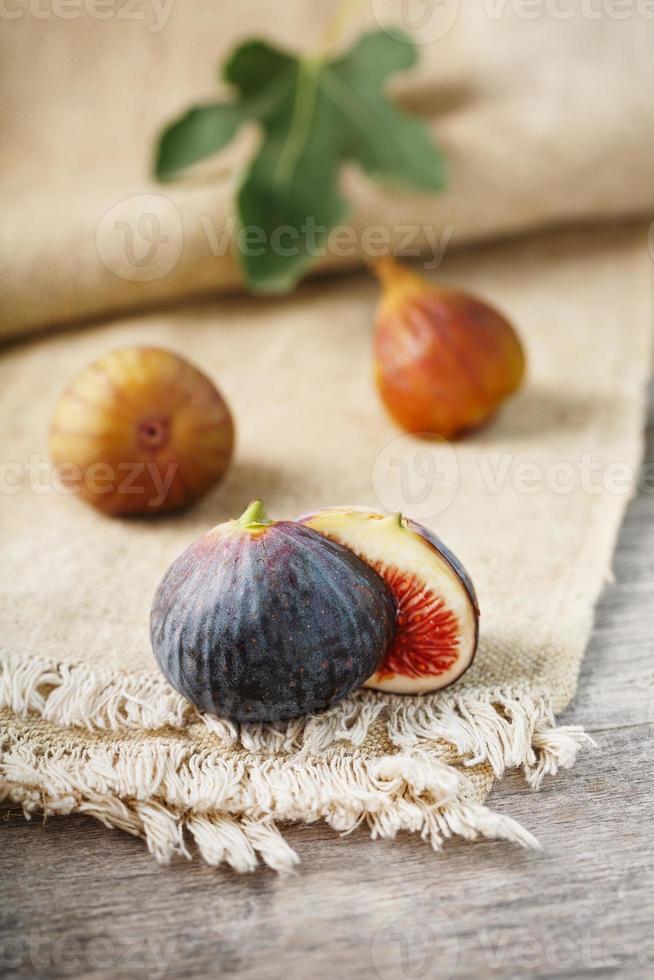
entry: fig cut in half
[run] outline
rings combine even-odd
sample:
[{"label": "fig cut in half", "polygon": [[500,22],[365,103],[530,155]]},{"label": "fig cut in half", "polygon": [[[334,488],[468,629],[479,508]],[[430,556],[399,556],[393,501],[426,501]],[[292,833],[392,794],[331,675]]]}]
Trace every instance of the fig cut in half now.
[{"label": "fig cut in half", "polygon": [[380,666],[363,686],[391,693],[402,694],[426,693],[444,688],[458,680],[469,667],[475,655],[478,639],[479,608],[473,584],[460,562],[438,538],[421,525],[398,514],[390,516],[359,508],[334,507],[304,516],[299,520],[330,539],[344,545],[369,564],[385,581],[393,593],[397,604],[397,618],[395,638]]}]

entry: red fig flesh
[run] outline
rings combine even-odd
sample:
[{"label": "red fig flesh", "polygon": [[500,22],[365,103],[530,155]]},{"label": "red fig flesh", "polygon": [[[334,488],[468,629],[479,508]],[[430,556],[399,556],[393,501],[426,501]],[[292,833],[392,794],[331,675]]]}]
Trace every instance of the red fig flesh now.
[{"label": "red fig flesh", "polygon": [[477,647],[479,611],[475,591],[468,574],[455,556],[434,534],[414,521],[356,508],[331,508],[300,518],[305,524],[327,537],[344,545],[369,564],[383,578],[394,594],[398,609],[395,639],[381,665],[364,686],[393,693],[412,694],[439,690],[458,680],[471,664]]}]

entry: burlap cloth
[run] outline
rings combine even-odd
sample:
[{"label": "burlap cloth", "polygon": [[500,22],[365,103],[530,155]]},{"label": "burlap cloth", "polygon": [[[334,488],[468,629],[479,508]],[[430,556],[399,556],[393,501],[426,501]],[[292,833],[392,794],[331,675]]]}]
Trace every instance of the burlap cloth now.
[{"label": "burlap cloth", "polygon": [[[193,840],[206,860],[248,870],[260,858],[282,871],[297,859],[278,831],[283,822],[323,820],[340,832],[365,822],[378,837],[418,831],[437,848],[447,836],[502,836],[528,845],[538,827],[536,807],[529,831],[483,805],[494,778],[518,766],[532,785],[573,762],[584,733],[553,718],[570,700],[622,514],[637,477],[652,328],[651,267],[645,223],[619,227],[543,234],[513,243],[448,253],[438,275],[496,301],[521,329],[529,359],[529,381],[489,428],[448,450],[400,435],[378,405],[370,375],[370,328],[377,287],[362,274],[304,285],[292,298],[264,301],[237,297],[121,319],[12,346],[0,362],[3,445],[1,612],[2,790],[29,812],[84,812],[144,837],[159,860],[193,852]],[[287,725],[242,727],[200,716],[159,677],[149,649],[147,626],[151,594],[168,563],[208,526],[236,515],[253,495],[262,495],[272,517],[288,517],[333,502],[392,507],[399,503],[442,536],[466,564],[478,588],[482,614],[481,647],[472,669],[450,691],[416,700],[361,693],[319,717]],[[197,186],[167,192],[191,229],[174,270],[151,282],[127,282],[99,258],[95,234],[100,218],[119,198],[145,189],[146,146],[157,124],[190,99],[208,94],[216,56],[234,36],[254,30],[281,38],[306,37],[318,5],[240,4],[238,8],[177,3],[165,30],[151,34],[141,22],[18,18],[9,24],[4,88],[10,105],[8,181],[44,186],[29,199],[9,195],[9,257],[3,264],[6,335],[235,281],[230,261],[206,254],[194,218],[222,201],[226,189]],[[650,55],[637,20],[495,20],[461,11],[450,33],[423,51],[425,61],[406,93],[425,106],[439,106],[435,125],[450,160],[452,187],[440,200],[381,195],[351,178],[361,198],[357,222],[453,224],[460,240],[582,216],[645,215],[654,197],[648,166],[653,138]],[[108,520],[57,489],[47,465],[46,432],[55,400],[68,377],[104,350],[130,343],[156,343],[184,352],[218,381],[239,424],[237,458],[224,484],[185,516],[152,522]]]},{"label": "burlap cloth", "polygon": [[[219,160],[205,167],[212,179],[164,186],[149,181],[153,141],[162,126],[193,103],[217,98],[217,64],[236,41],[255,34],[297,51],[315,44],[337,0],[238,0],[137,0],[134,5],[115,0],[113,16],[97,20],[80,0],[76,17],[31,17],[27,2],[15,1],[23,16],[3,20],[0,35],[2,214],[0,229],[0,336],[20,334],[45,324],[62,323],[234,286],[239,277],[229,252],[231,202],[238,170],[257,136],[244,131]],[[449,192],[433,198],[376,186],[351,169],[344,174],[344,187],[354,203],[353,226],[359,244],[367,228],[384,225],[396,246],[426,246],[429,255],[443,247],[571,221],[613,219],[654,212],[651,164],[654,146],[654,60],[651,55],[654,20],[644,17],[636,0],[625,15],[586,16],[589,7],[610,8],[612,1],[558,3],[543,0],[542,9],[521,16],[522,2],[444,0],[444,4],[374,0],[360,2],[342,41],[347,46],[361,30],[399,21],[406,10],[408,24],[418,24],[430,7],[435,16],[417,33],[419,60],[415,68],[392,82],[401,104],[427,118],[447,157]],[[139,218],[151,212],[160,219],[160,235],[170,240],[142,268],[137,263],[148,255],[148,240],[138,235]],[[128,252],[121,220],[131,225],[136,263]],[[342,255],[330,261],[351,266],[359,257]],[[565,8],[560,18],[551,14],[554,6]]]}]

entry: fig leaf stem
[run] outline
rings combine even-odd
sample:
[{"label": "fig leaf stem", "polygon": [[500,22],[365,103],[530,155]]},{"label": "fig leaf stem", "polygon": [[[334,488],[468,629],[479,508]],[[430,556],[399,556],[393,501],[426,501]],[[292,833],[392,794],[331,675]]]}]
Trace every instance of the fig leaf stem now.
[{"label": "fig leaf stem", "polygon": [[330,55],[337,46],[350,22],[357,16],[362,5],[362,0],[340,0],[322,32],[316,48],[318,57],[324,58]]}]

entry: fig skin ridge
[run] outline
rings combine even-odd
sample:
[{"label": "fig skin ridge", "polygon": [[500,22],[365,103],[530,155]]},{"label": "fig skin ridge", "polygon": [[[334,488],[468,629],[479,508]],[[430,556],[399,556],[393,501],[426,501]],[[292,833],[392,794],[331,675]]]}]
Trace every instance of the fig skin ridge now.
[{"label": "fig skin ridge", "polygon": [[202,711],[243,722],[283,721],[323,711],[359,687],[379,666],[394,638],[396,626],[396,606],[392,593],[381,577],[347,548],[296,522],[267,520],[259,501],[253,502],[240,520],[218,525],[194,543],[173,562],[157,588],[151,614],[151,640],[156,659],[167,680]]}]

